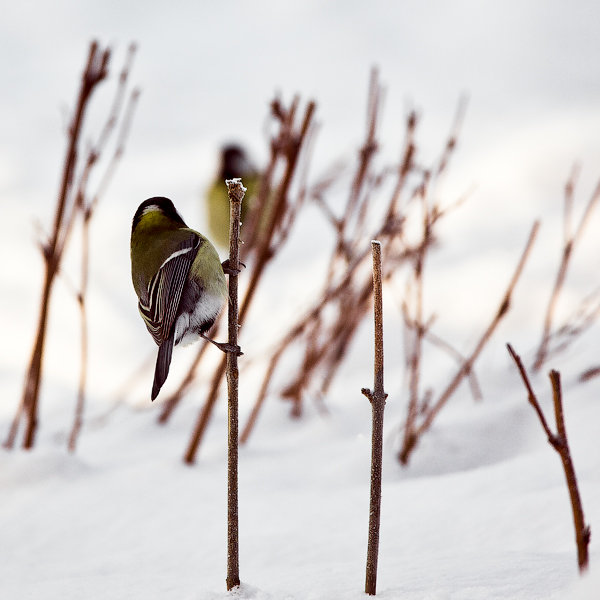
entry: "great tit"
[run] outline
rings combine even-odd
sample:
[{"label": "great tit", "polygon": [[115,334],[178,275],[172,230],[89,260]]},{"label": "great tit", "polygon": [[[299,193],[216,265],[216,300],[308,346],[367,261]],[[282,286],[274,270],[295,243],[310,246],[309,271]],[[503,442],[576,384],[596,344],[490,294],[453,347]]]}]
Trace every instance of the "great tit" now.
[{"label": "great tit", "polygon": [[[227,247],[229,230],[230,206],[227,190],[223,183],[226,179],[242,178],[246,189],[245,197],[242,207],[241,221],[246,223],[246,219],[250,212],[255,209],[255,201],[258,191],[260,175],[249,159],[244,148],[237,144],[227,144],[221,150],[219,167],[215,179],[206,192],[206,203],[209,229],[211,237],[219,247]],[[246,239],[246,244],[250,241]]]},{"label": "great tit", "polygon": [[207,338],[205,334],[213,325],[227,297],[227,289],[223,268],[216,250],[209,240],[198,232],[188,228],[170,200],[164,197],[153,197],[141,203],[133,217],[131,237],[131,261],[133,286],[139,299],[138,308],[148,330],[159,347],[151,396],[152,401],[156,398],[168,375],[173,346],[178,344],[187,345],[202,337],[220,347],[225,346]]}]

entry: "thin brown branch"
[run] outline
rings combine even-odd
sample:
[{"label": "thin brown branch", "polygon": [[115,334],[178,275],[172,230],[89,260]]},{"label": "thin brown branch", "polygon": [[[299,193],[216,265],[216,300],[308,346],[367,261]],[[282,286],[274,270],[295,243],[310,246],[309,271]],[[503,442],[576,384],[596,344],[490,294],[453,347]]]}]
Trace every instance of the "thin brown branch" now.
[{"label": "thin brown branch", "polygon": [[465,95],[459,99],[454,120],[452,126],[450,134],[446,142],[445,148],[435,169],[436,176],[438,176],[446,170],[450,159],[455,150],[461,127],[465,117],[467,105],[467,97]]},{"label": "thin brown branch", "polygon": [[[228,402],[228,495],[227,562],[227,570],[226,585],[228,591],[240,585],[239,564],[238,489],[238,450],[239,446],[238,421],[238,398],[239,380],[238,355],[236,351],[228,351],[226,355],[227,366]],[[235,179],[226,181],[230,205],[230,224],[229,237],[230,241],[229,264],[228,343],[234,348],[238,346],[238,273],[241,269],[240,256],[240,234],[241,208],[245,190],[240,179]]]},{"label": "thin brown branch", "polygon": [[372,439],[371,478],[369,522],[365,585],[365,594],[376,595],[380,523],[383,449],[384,410],[387,396],[384,391],[383,317],[382,292],[381,242],[373,240],[371,243],[373,258],[374,333],[374,384],[373,391],[363,388],[362,392],[370,401],[372,408]]},{"label": "thin brown branch", "polygon": [[207,426],[210,420],[215,403],[217,399],[220,387],[226,368],[226,357],[223,357],[214,372],[209,393],[203,405],[194,427],[191,437],[184,456],[184,462],[192,465],[195,461],[197,450],[201,442]]},{"label": "thin brown branch", "polygon": [[528,400],[534,409],[550,444],[559,455],[562,463],[571,503],[579,569],[582,574],[587,569],[589,560],[588,553],[588,548],[591,537],[591,529],[585,522],[582,504],[573,463],[571,456],[564,418],[560,373],[552,369],[549,374],[552,388],[554,411],[557,430],[556,435],[550,430],[521,360],[512,347],[507,343],[508,351],[515,362],[528,393]]},{"label": "thin brown branch", "polygon": [[[460,364],[464,363],[468,359],[450,344],[429,330],[426,331],[426,336],[429,341],[436,346],[445,351],[451,356]],[[472,394],[475,401],[481,401],[483,397],[482,391],[474,370],[471,369],[468,374]]]},{"label": "thin brown branch", "polygon": [[[385,167],[378,173],[373,167],[377,147],[376,132],[379,115],[381,90],[378,83],[376,71],[373,71],[369,92],[366,134],[359,152],[345,207],[339,217],[325,197],[333,182],[332,176],[317,181],[308,194],[322,209],[334,232],[335,238],[322,291],[310,309],[285,333],[271,355],[258,396],[242,435],[245,442],[257,420],[258,413],[263,405],[278,365],[288,348],[299,346],[302,354],[297,368],[279,395],[292,402],[292,416],[301,415],[302,400],[309,386],[320,399],[326,394],[358,327],[371,306],[372,292],[372,278],[365,269],[370,253],[363,242],[371,226],[369,238],[381,240],[384,255],[382,280],[389,280],[406,260],[412,260],[416,266],[423,248],[410,246],[404,238],[403,231],[406,217],[399,213],[400,194],[406,183],[409,173],[415,173],[422,178],[422,184],[414,195],[424,203],[426,215],[423,226],[428,246],[434,244],[432,228],[445,213],[434,206],[430,210],[426,201],[427,184],[431,178],[431,173],[417,170],[414,163],[415,150],[413,137],[416,121],[415,115],[408,116],[407,137],[400,164],[395,168]],[[391,174],[398,177],[387,207],[376,204],[375,193]],[[450,153],[456,144],[450,142],[446,151]],[[373,225],[375,217],[381,219]]]},{"label": "thin brown branch", "polygon": [[[321,381],[318,393],[319,398],[326,394],[358,327],[371,304],[372,290],[372,277],[366,278],[365,266],[370,253],[351,232],[350,223],[366,221],[366,216],[363,212],[370,192],[381,182],[382,178],[368,175],[365,160],[373,158],[368,153],[362,152],[359,157],[351,185],[354,190],[358,181],[362,181],[361,202],[354,202],[355,195],[351,189],[343,215],[337,218],[322,195],[333,183],[331,176],[317,181],[309,195],[320,203],[335,232],[336,242],[331,255],[323,290],[313,306],[290,329],[283,337],[273,352],[264,377],[259,394],[243,433],[243,441],[247,441],[264,401],[278,363],[288,347],[297,343],[303,346],[303,357],[292,379],[281,392],[281,396],[293,402],[292,415],[297,416],[301,415],[301,401],[305,390],[319,372]],[[405,246],[401,241],[401,233],[404,221],[390,206],[372,238],[385,242],[386,266],[383,276],[384,280],[391,278],[395,270],[408,258],[414,257],[417,250]],[[370,93],[369,123],[374,125],[367,127],[367,138],[362,147],[373,147],[376,117],[374,113],[379,105]],[[398,205],[395,195],[390,198],[390,205]],[[328,315],[333,310],[336,316],[332,322]],[[357,215],[348,209],[352,204]],[[395,172],[386,168],[386,173]]]},{"label": "thin brown branch", "polygon": [[553,391],[553,399],[558,437],[560,441],[560,448],[555,448],[559,452],[563,467],[571,501],[578,554],[578,565],[581,573],[588,568],[588,548],[591,537],[591,529],[585,522],[582,504],[573,463],[570,452],[564,419],[560,375],[557,371],[552,370],[549,375]]},{"label": "thin brown branch", "polygon": [[407,464],[409,459],[417,444],[419,439],[431,426],[436,416],[456,390],[463,379],[472,369],[474,363],[484,347],[491,337],[498,324],[508,311],[513,291],[525,265],[536,237],[540,223],[536,221],[531,230],[528,240],[515,271],[498,309],[491,322],[480,338],[474,349],[436,401],[428,410],[421,423],[405,436],[404,442],[398,456],[401,464]]},{"label": "thin brown branch", "polygon": [[283,344],[279,346],[277,353],[276,352],[272,355],[261,385],[260,390],[254,405],[240,436],[240,443],[245,444],[248,440],[251,433],[254,428],[268,391],[268,387],[278,362],[281,356],[288,346]]},{"label": "thin brown branch", "polygon": [[556,445],[556,440],[554,435],[550,429],[533,390],[524,366],[520,357],[514,350],[510,344],[507,344],[507,348],[509,353],[515,362],[528,393],[528,400],[534,409],[547,436],[549,443],[554,446]]},{"label": "thin brown branch", "polygon": [[133,115],[138,103],[139,97],[141,92],[139,88],[135,88],[130,94],[123,116],[120,129],[118,133],[114,152],[99,183],[98,187],[90,202],[88,210],[93,210],[98,202],[99,198],[104,195],[113,176],[119,161],[124,153],[126,141],[127,140],[133,119]]},{"label": "thin brown branch", "polygon": [[347,214],[353,214],[357,203],[373,156],[377,150],[378,146],[375,138],[377,125],[377,117],[381,102],[382,89],[378,80],[378,70],[374,67],[371,71],[370,78],[367,114],[367,136],[364,144],[359,152],[360,159],[358,168],[353,182],[351,188],[351,194],[347,209]]},{"label": "thin brown branch", "polygon": [[427,328],[423,322],[423,273],[427,252],[431,247],[432,241],[431,228],[433,219],[427,203],[425,188],[421,194],[422,208],[422,220],[421,239],[412,264],[413,268],[410,281],[414,287],[414,318],[409,318],[407,303],[403,304],[405,321],[410,320],[414,325],[409,360],[409,395],[406,422],[403,445],[408,445],[413,434],[418,413],[419,401],[419,384],[421,369],[421,361],[423,341]]},{"label": "thin brown branch", "polygon": [[[90,150],[76,196],[75,209],[71,215],[82,214],[82,237],[81,282],[77,298],[80,311],[81,343],[80,373],[74,421],[68,443],[69,452],[75,452],[78,437],[83,424],[87,377],[88,349],[88,330],[86,304],[89,274],[89,236],[91,220],[100,197],[105,190],[124,151],[126,137],[129,131],[138,95],[136,89],[132,94],[122,120],[119,135],[114,153],[106,169],[99,188],[90,201],[86,202],[86,187],[91,170],[100,158],[110,137],[119,120],[127,81],[135,50],[135,45],[131,44],[128,57],[120,76],[112,107],[104,127],[94,148]],[[64,239],[68,237],[73,220],[71,219],[66,228]]]},{"label": "thin brown branch", "polygon": [[414,111],[408,115],[406,129],[405,140],[402,152],[402,157],[397,168],[397,177],[395,186],[388,209],[385,222],[392,222],[397,213],[401,194],[404,189],[408,175],[412,172],[415,166],[414,162],[416,149],[414,138],[417,122],[417,115]]},{"label": "thin brown branch", "polygon": [[[62,259],[64,247],[60,246],[60,240],[64,233],[64,219],[66,214],[73,210],[68,204],[77,162],[77,148],[85,113],[93,91],[107,77],[110,53],[108,49],[100,51],[96,41],[90,45],[87,62],[81,81],[76,108],[69,129],[68,143],[56,206],[52,233],[43,249],[44,265],[45,267],[37,329],[30,360],[27,370],[21,404],[17,411],[18,415],[26,415],[27,420],[23,443],[24,449],[29,449],[33,446],[38,422],[38,407],[48,315],[53,286]],[[9,448],[13,446],[17,429],[12,427],[5,445]]]},{"label": "thin brown branch", "polygon": [[584,298],[575,311],[568,317],[562,325],[554,330],[550,337],[551,344],[547,353],[546,359],[556,355],[562,352],[594,324],[600,314],[600,299],[598,291],[597,291]]},{"label": "thin brown branch", "polygon": [[600,366],[596,366],[594,367],[590,367],[588,368],[580,374],[579,379],[580,382],[585,382],[600,375]]},{"label": "thin brown branch", "polygon": [[600,197],[600,181],[596,186],[577,226],[575,232],[572,232],[572,218],[573,196],[576,177],[579,169],[574,168],[573,173],[565,187],[564,214],[564,242],[561,259],[545,315],[541,340],[536,353],[536,357],[532,367],[534,371],[539,371],[548,357],[555,310],[562,290],[575,246],[580,242],[585,227]]}]

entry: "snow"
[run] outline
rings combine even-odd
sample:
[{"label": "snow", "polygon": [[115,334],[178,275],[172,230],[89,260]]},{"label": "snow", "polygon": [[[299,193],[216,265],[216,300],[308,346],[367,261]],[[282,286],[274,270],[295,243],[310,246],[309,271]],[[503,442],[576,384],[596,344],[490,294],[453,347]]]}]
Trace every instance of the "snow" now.
[{"label": "snow", "polygon": [[[179,460],[195,408],[186,405],[169,426],[158,428],[153,411],[121,407],[104,426],[90,426],[84,433],[76,456],[68,456],[59,442],[44,436],[36,452],[1,453],[0,486],[5,491],[1,517],[4,596],[24,598],[224,598],[225,524],[225,410],[221,407],[196,467],[187,467]],[[388,438],[384,477],[378,589],[382,598],[510,598],[537,599],[566,598],[578,579],[569,504],[559,461],[547,444],[516,384],[502,408],[467,405],[453,411],[454,424],[436,427],[406,471],[395,462]],[[241,598],[357,598],[362,596],[368,513],[369,451],[367,402],[357,393],[334,410],[353,414],[354,420],[313,416],[302,422],[291,422],[274,401],[250,444],[240,454],[240,530]],[[598,407],[583,393],[570,394],[567,417],[586,516],[593,525],[600,517],[600,487],[596,446]]]},{"label": "snow", "polygon": [[[293,7],[265,0],[253,4],[177,2],[177,8],[107,2],[12,4],[2,7],[0,75],[5,83],[0,108],[6,118],[0,138],[0,181],[5,219],[0,220],[1,289],[0,438],[4,438],[18,401],[37,316],[41,269],[32,221],[49,222],[64,148],[64,107],[72,104],[90,38],[115,44],[114,78],[130,39],[140,43],[131,79],[143,89],[125,155],[91,226],[89,402],[76,454],[65,451],[75,403],[75,378],[79,367],[77,307],[67,280],[78,281],[77,251],[70,253],[52,299],[37,445],[32,452],[0,450],[0,598],[20,599],[302,600],[363,598],[369,502],[370,406],[359,389],[372,383],[372,324],[365,323],[325,401],[327,416],[308,398],[303,419],[290,420],[286,403],[269,396],[255,432],[240,452],[240,590],[225,592],[226,526],[226,405],[221,397],[194,466],[185,466],[181,459],[219,351],[210,347],[196,386],[166,426],[156,424],[160,401],[150,404],[151,365],[122,398],[121,385],[155,349],[138,314],[128,271],[129,233],[132,214],[144,198],[162,194],[172,198],[186,221],[202,230],[201,192],[213,175],[217,145],[233,137],[251,145],[258,163],[266,158],[262,124],[274,91],[316,98],[319,127],[311,176],[318,176],[340,157],[352,159],[363,135],[368,69],[376,63],[387,89],[380,132],[382,157],[397,160],[407,108],[417,107],[422,116],[416,138],[424,162],[432,161],[443,146],[458,96],[467,91],[469,102],[457,152],[437,193],[449,203],[471,188],[469,200],[444,221],[439,247],[426,266],[425,313],[436,312],[436,331],[466,354],[493,317],[535,218],[542,218],[542,229],[506,316],[475,367],[485,398],[476,404],[463,384],[419,444],[408,467],[402,469],[395,457],[407,401],[401,323],[394,287],[384,289],[386,412],[378,596],[385,600],[595,600],[600,597],[600,451],[600,377],[580,384],[577,375],[598,362],[598,324],[547,366],[562,372],[566,424],[586,518],[592,529],[589,574],[578,576],[570,503],[559,458],[547,442],[504,345],[509,341],[530,365],[560,253],[563,186],[575,161],[583,164],[575,196],[577,217],[600,175],[600,95],[594,62],[600,51],[596,28],[600,7],[591,0],[567,7],[557,2],[505,2],[500,6],[475,2],[347,3],[345,8],[313,1]],[[285,323],[305,307],[311,291],[305,283],[324,264],[317,245],[301,241],[327,230],[310,207],[290,244],[268,275],[241,339],[240,411],[244,424],[258,387],[263,354]],[[598,211],[577,248],[558,310],[564,316],[597,285],[600,251]],[[425,353],[424,383],[440,390],[452,374],[453,363],[432,349]],[[550,423],[552,419],[550,384],[545,372],[531,379]],[[177,350],[165,392],[173,389],[195,350]],[[111,96],[107,82],[89,119],[96,131]]]}]

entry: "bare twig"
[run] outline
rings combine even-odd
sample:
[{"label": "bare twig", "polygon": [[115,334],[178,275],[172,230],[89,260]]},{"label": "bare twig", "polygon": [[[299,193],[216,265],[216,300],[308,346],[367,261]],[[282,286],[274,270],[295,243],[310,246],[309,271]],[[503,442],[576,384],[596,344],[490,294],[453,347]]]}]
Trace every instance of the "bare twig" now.
[{"label": "bare twig", "polygon": [[60,242],[64,233],[64,216],[74,209],[69,202],[77,160],[77,147],[86,110],[93,91],[107,77],[110,53],[108,49],[101,51],[94,40],[90,46],[86,67],[82,76],[77,104],[69,130],[69,139],[64,164],[62,177],[57,201],[52,234],[42,247],[45,268],[37,330],[32,352],[27,370],[21,403],[5,444],[8,447],[13,447],[17,432],[20,416],[25,414],[27,419],[22,448],[29,449],[33,446],[38,422],[38,406],[49,306],[55,278],[59,270],[64,248]]},{"label": "bare twig", "polygon": [[260,388],[259,393],[246,423],[242,431],[240,438],[240,443],[245,444],[248,440],[250,435],[256,424],[259,414],[264,402],[268,390],[268,386],[270,382],[276,367],[280,358],[288,346],[281,344],[276,352],[272,355]]},{"label": "bare twig", "polygon": [[[369,193],[364,193],[369,177],[370,166],[377,147],[375,138],[377,115],[380,105],[381,91],[375,69],[371,76],[367,116],[366,139],[358,154],[358,161],[343,217],[338,218],[325,202],[323,194],[332,183],[332,175],[327,176],[316,184],[308,194],[323,210],[334,229],[337,241],[330,260],[325,288],[321,298],[312,309],[289,330],[274,351],[263,381],[260,392],[248,421],[242,433],[242,441],[247,441],[265,397],[276,366],[288,346],[296,339],[301,338],[304,345],[304,354],[299,371],[282,392],[282,396],[292,401],[292,416],[300,416],[303,391],[317,369],[322,368],[325,373],[321,384],[320,395],[325,394],[345,351],[370,304],[372,285],[371,281],[357,283],[357,287],[351,292],[356,277],[369,252],[359,245],[361,236],[350,234],[350,226],[354,225],[354,232],[364,225],[364,212]],[[337,321],[324,328],[323,314],[327,306],[339,305]],[[344,273],[343,277],[338,281],[340,271]]]},{"label": "bare twig", "polygon": [[419,382],[421,370],[421,360],[423,340],[428,327],[423,324],[423,272],[427,253],[432,245],[432,228],[434,216],[427,202],[427,198],[424,187],[420,194],[422,209],[422,236],[413,261],[413,270],[410,282],[414,290],[414,319],[409,319],[408,308],[405,302],[403,308],[405,323],[408,319],[413,323],[413,334],[409,359],[409,396],[405,431],[403,444],[407,446],[410,437],[413,433],[413,424],[417,417],[419,402]]},{"label": "bare twig", "polygon": [[557,431],[556,435],[550,430],[538,401],[534,393],[525,369],[520,358],[511,346],[507,344],[508,351],[516,364],[528,393],[528,399],[538,417],[550,444],[559,455],[562,463],[571,502],[577,550],[579,571],[583,573],[587,569],[589,560],[588,553],[588,548],[591,537],[591,528],[586,525],[576,477],[569,447],[564,419],[560,373],[552,369],[549,374],[553,393],[553,402]]},{"label": "bare twig", "polygon": [[[257,399],[242,433],[241,441],[246,442],[257,421],[258,413],[263,405],[278,364],[289,348],[300,345],[303,352],[299,367],[280,394],[292,402],[291,416],[300,416],[304,392],[319,378],[314,395],[321,398],[326,394],[358,327],[370,308],[372,297],[372,276],[366,269],[370,253],[364,244],[365,232],[369,233],[369,238],[381,240],[384,255],[382,277],[384,281],[390,280],[406,261],[419,262],[418,255],[424,251],[421,245],[411,246],[404,238],[405,215],[400,213],[400,196],[405,187],[409,172],[421,176],[421,184],[408,200],[424,198],[430,174],[416,168],[414,162],[415,148],[413,139],[417,116],[408,115],[406,140],[400,163],[394,168],[386,167],[378,174],[373,167],[375,153],[378,146],[375,134],[381,93],[377,77],[373,75],[370,84],[366,136],[358,155],[345,208],[339,217],[325,200],[324,194],[332,185],[331,175],[319,180],[308,194],[322,210],[336,237],[326,274],[323,289],[311,308],[289,329],[272,352]],[[424,228],[428,245],[434,245],[432,228],[448,211],[432,206],[424,219]],[[377,204],[372,197],[389,175],[395,176],[396,182],[386,208]],[[447,145],[447,154],[455,147],[453,143]],[[377,223],[374,219],[375,215],[381,220]],[[374,229],[367,231],[369,225]]]},{"label": "bare twig", "polygon": [[354,214],[362,190],[373,158],[378,149],[378,145],[376,140],[377,120],[381,104],[382,89],[379,83],[378,69],[373,68],[370,75],[369,92],[367,110],[367,132],[366,139],[360,151],[360,155],[359,166],[356,172],[354,180],[351,187],[351,192],[349,202],[347,208],[347,214]]},{"label": "bare twig", "polygon": [[[77,299],[80,312],[81,334],[81,356],[79,382],[74,421],[69,438],[68,446],[69,452],[75,452],[77,441],[83,422],[87,377],[88,347],[88,332],[86,306],[86,298],[88,285],[89,259],[89,233],[91,220],[100,197],[105,191],[118,162],[124,151],[126,138],[131,122],[139,94],[137,89],[133,91],[123,117],[115,149],[106,169],[99,188],[90,200],[86,201],[86,187],[90,170],[100,157],[113,129],[117,124],[120,114],[127,81],[135,50],[135,45],[131,44],[129,51],[128,59],[121,73],[112,109],[98,141],[94,148],[89,152],[88,159],[77,191],[74,215],[78,212],[82,217],[82,242],[81,275],[80,289],[77,295]],[[72,221],[68,225],[69,230],[72,225]]]},{"label": "bare twig", "polygon": [[[226,583],[228,591],[240,585],[239,566],[238,494],[238,388],[239,384],[238,355],[235,351],[228,351],[226,355],[228,392],[228,519],[227,542],[227,572]],[[241,267],[240,258],[240,230],[241,208],[245,190],[240,179],[235,179],[226,181],[231,210],[230,215],[230,248],[228,269],[229,277],[228,330],[228,342],[230,346],[237,347],[238,341],[238,273]]]},{"label": "bare twig", "polygon": [[416,417],[411,423],[407,422],[405,426],[411,430],[405,435],[402,447],[398,456],[401,463],[406,464],[419,439],[431,426],[436,416],[456,390],[463,379],[472,369],[474,363],[484,347],[491,337],[498,324],[508,311],[512,294],[529,255],[539,228],[539,222],[536,221],[532,228],[526,245],[516,269],[501,302],[499,307],[490,324],[482,335],[471,354],[458,370],[455,375],[434,404],[428,409],[421,422],[417,426]]},{"label": "bare twig", "polygon": [[[449,343],[432,332],[427,328],[425,335],[430,343],[445,351],[451,356],[460,364],[466,362],[467,358]],[[469,378],[469,384],[471,388],[472,395],[475,401],[481,401],[483,397],[482,391],[474,370],[471,369],[467,375]]]},{"label": "bare twig", "polygon": [[531,385],[524,366],[521,360],[520,356],[518,356],[510,344],[507,344],[507,348],[511,356],[515,362],[528,393],[528,400],[535,411],[546,434],[549,443],[554,446],[556,442],[554,434],[551,432]]},{"label": "bare twig", "polygon": [[362,392],[370,401],[372,408],[372,438],[371,481],[368,542],[366,568],[365,593],[371,595],[376,594],[381,502],[383,436],[384,411],[387,395],[384,391],[383,319],[382,292],[381,242],[372,240],[373,268],[374,324],[374,386],[373,391],[363,387]]},{"label": "bare twig", "polygon": [[542,337],[536,353],[536,357],[532,369],[537,372],[543,365],[549,355],[549,346],[552,335],[552,326],[556,307],[567,273],[570,261],[576,244],[580,242],[584,229],[596,204],[600,198],[600,181],[591,196],[575,231],[572,230],[572,218],[573,196],[578,169],[576,166],[565,187],[564,214],[564,242],[561,260],[545,314]]},{"label": "bare twig", "polygon": [[584,371],[580,374],[579,379],[580,382],[584,382],[589,380],[600,375],[600,367],[590,367]]},{"label": "bare twig", "polygon": [[554,448],[559,452],[566,478],[571,501],[578,554],[578,563],[581,573],[588,568],[588,548],[591,537],[591,529],[585,522],[583,510],[573,463],[572,462],[564,420],[560,374],[553,369],[549,374],[553,391],[553,400],[557,430],[558,446]]}]

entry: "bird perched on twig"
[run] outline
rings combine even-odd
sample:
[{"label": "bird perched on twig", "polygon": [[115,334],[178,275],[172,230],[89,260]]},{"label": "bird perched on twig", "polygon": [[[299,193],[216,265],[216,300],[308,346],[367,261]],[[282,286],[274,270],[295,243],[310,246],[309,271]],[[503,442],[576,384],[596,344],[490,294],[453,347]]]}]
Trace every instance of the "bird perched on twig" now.
[{"label": "bird perched on twig", "polygon": [[168,375],[173,347],[178,344],[186,345],[203,337],[224,351],[231,351],[230,346],[213,341],[205,335],[214,323],[227,297],[227,289],[223,268],[216,250],[209,240],[198,232],[188,228],[170,200],[163,197],[153,197],[141,203],[133,217],[131,239],[131,257],[133,286],[139,299],[138,308],[148,330],[159,347],[151,398],[156,398]]}]

